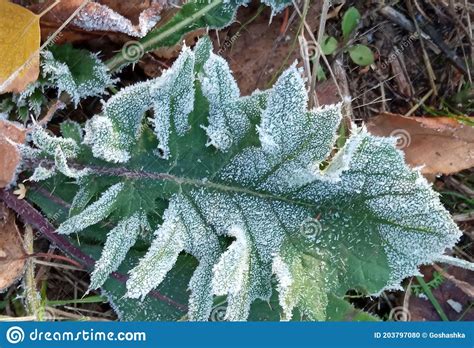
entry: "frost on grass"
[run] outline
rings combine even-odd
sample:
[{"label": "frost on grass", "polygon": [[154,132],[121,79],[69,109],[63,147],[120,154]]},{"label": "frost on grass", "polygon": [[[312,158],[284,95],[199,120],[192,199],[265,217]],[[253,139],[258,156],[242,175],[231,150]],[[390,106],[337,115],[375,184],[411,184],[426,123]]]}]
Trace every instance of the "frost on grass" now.
[{"label": "frost on grass", "polygon": [[[208,320],[214,296],[227,296],[226,320],[246,320],[256,299],[268,301],[273,292],[272,277],[276,279],[282,320],[293,319],[295,307],[306,320],[326,320],[331,296],[342,297],[351,288],[371,295],[388,288],[397,288],[402,280],[417,273],[421,264],[433,262],[458,240],[460,232],[422,175],[407,167],[401,152],[395,148],[394,140],[372,136],[363,128],[355,128],[343,148],[333,152],[341,116],[340,104],[308,110],[304,79],[294,64],[282,74],[272,89],[242,98],[225,61],[211,53],[209,43],[201,41],[194,52],[186,48],[170,70],[161,77],[125,88],[106,103],[103,112],[87,123],[84,143],[92,147],[94,156],[113,162],[123,162],[121,172],[130,171],[130,176],[120,177],[121,182],[110,186],[94,201],[101,189],[92,186],[94,175],[98,181],[103,178],[93,172],[78,178],[79,190],[73,204],[74,214],[58,228],[60,233],[70,234],[102,221],[118,208],[118,214],[112,214],[116,227],[112,228],[93,276],[93,286],[99,286],[126,256],[136,239],[136,233],[146,221],[145,213],[160,209],[162,220],[146,253],[131,271],[127,286],[127,297],[143,299],[153,289],[161,285],[182,252],[193,255],[199,263],[189,283],[190,294],[188,315],[191,320]],[[145,132],[144,113],[153,108],[155,118],[151,119],[162,155],[146,169],[160,175],[150,181],[150,173],[141,173],[144,151],[133,152],[139,141],[149,140],[150,132]],[[49,153],[59,146],[64,153],[65,144],[40,132],[36,144]],[[151,141],[146,149],[148,157],[154,153],[157,141]],[[158,200],[167,201],[167,209],[152,206]],[[322,171],[319,166],[330,158]],[[137,201],[142,208],[133,207]]]}]

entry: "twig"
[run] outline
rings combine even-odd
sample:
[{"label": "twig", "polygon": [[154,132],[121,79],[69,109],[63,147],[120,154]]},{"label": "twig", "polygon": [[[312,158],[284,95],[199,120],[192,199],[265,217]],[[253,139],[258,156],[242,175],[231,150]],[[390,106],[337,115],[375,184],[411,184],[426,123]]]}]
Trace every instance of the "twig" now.
[{"label": "twig", "polygon": [[438,95],[436,83],[435,84],[436,77],[433,70],[428,54],[426,50],[423,38],[421,36],[421,30],[416,20],[411,0],[408,0],[407,3],[408,10],[415,26],[417,32],[420,38],[420,44],[423,54],[423,59],[428,75],[431,87],[433,92],[435,96]]},{"label": "twig", "polygon": [[317,76],[317,72],[320,66],[319,61],[322,52],[321,49],[321,44],[323,40],[326,25],[327,15],[330,5],[331,5],[329,0],[324,0],[322,8],[321,13],[318,32],[317,43],[317,48],[313,62],[313,67],[311,77],[310,89],[309,94],[310,95],[309,106],[311,109],[314,105],[319,106],[319,105],[315,91],[316,85]]},{"label": "twig", "polygon": [[406,117],[410,116],[422,105],[423,105],[426,100],[433,94],[434,90],[432,88],[427,94],[420,99],[418,103],[407,112],[404,116]]},{"label": "twig", "polygon": [[474,263],[461,259],[450,256],[444,255],[443,255],[436,258],[435,261],[442,263],[448,264],[454,266],[465,269],[470,271],[474,271]]}]

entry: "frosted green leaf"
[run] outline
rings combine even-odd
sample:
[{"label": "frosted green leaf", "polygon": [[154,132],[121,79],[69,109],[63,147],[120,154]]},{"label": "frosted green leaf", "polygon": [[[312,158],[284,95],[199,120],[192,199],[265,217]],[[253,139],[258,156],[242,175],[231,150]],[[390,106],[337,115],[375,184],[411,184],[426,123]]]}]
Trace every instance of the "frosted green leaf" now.
[{"label": "frosted green leaf", "polygon": [[32,176],[29,179],[30,181],[37,182],[49,179],[50,178],[56,174],[56,172],[54,168],[46,168],[42,166],[38,166],[34,171]]},{"label": "frosted green leaf", "polygon": [[238,101],[240,94],[237,84],[233,78],[227,64],[223,58],[212,53],[204,66],[204,76],[202,79],[202,85],[203,93],[207,98],[209,102],[209,125],[204,128],[209,138],[207,145],[211,145],[220,150],[226,151],[234,144],[241,140],[247,132],[250,126],[250,122],[243,114],[240,109]]},{"label": "frosted green leaf", "polygon": [[64,153],[60,147],[57,147],[55,153],[55,168],[60,172],[66,176],[71,178],[75,178],[76,179],[86,175],[91,171],[87,168],[79,170],[70,167],[67,162],[67,159]]},{"label": "frosted green leaf", "polygon": [[302,255],[295,249],[287,245],[283,247],[282,256],[278,255],[273,259],[272,269],[278,280],[277,290],[279,294],[279,298],[280,304],[283,309],[282,320],[291,320],[293,316],[293,311],[295,307],[299,307],[306,316],[311,320],[318,320],[322,321],[326,319],[326,308],[328,304],[328,297],[327,290],[331,285],[326,278],[328,268],[325,262],[307,255]]},{"label": "frosted green leaf", "polygon": [[81,177],[76,181],[80,186],[73,199],[69,212],[70,216],[75,215],[81,212],[87,206],[94,196],[94,195],[98,193],[98,188],[96,182],[87,180],[87,177]]},{"label": "frosted green leaf", "polygon": [[85,50],[75,49],[70,45],[64,45],[62,46],[52,46],[49,51],[43,52],[42,69],[42,73],[51,85],[58,89],[58,93],[64,92],[68,93],[75,105],[77,106],[81,99],[93,96],[99,96],[105,93],[105,89],[109,86],[113,85],[115,81],[111,77],[107,67],[96,55]]},{"label": "frosted green leaf", "polygon": [[117,269],[124,260],[128,251],[134,244],[142,228],[147,225],[145,215],[139,212],[119,222],[119,224],[108,233],[106,242],[103,249],[101,257],[96,263],[94,270],[91,275],[90,289],[95,289],[101,286],[107,279],[110,274]]},{"label": "frosted green leaf", "polygon": [[110,187],[103,193],[99,199],[87,207],[79,214],[72,217],[60,225],[56,233],[65,234],[69,234],[81,231],[90,226],[106,218],[111,212],[115,206],[117,197],[124,187],[124,183],[119,183]]},{"label": "frosted green leaf", "polygon": [[[117,267],[121,259],[127,261],[136,239],[133,232],[120,250],[116,247],[125,235],[124,222],[137,213],[153,217],[154,239],[149,243],[140,241],[140,250],[146,245],[146,251],[131,270],[127,285],[127,297],[146,300],[148,292],[169,282],[180,254],[192,255],[195,262],[193,275],[189,279],[189,320],[208,320],[215,296],[226,296],[226,320],[247,320],[256,300],[270,301],[275,289],[271,280],[275,278],[282,319],[322,320],[339,317],[332,305],[352,288],[368,295],[399,287],[402,280],[419,272],[418,266],[435,261],[449,248],[455,245],[461,233],[424,178],[405,164],[403,155],[395,146],[395,139],[371,136],[364,128],[353,127],[353,132],[342,149],[334,149],[341,117],[341,105],[332,105],[308,110],[305,82],[294,64],[286,70],[271,89],[242,98],[225,61],[211,53],[205,54],[206,41],[201,41],[194,52],[187,49],[163,77],[126,87],[105,103],[103,112],[87,123],[84,144],[89,145],[95,158],[82,151],[76,162],[92,171],[78,180],[79,189],[73,203],[72,217],[59,226],[59,232],[69,234],[105,220],[116,227],[109,235],[93,285],[101,284],[109,272]],[[145,111],[155,110],[153,122],[155,133],[143,119]],[[157,145],[162,150],[162,159],[156,156]],[[172,100],[177,95],[188,98],[184,100]],[[182,280],[178,287],[187,288]],[[301,314],[295,319],[294,310]],[[102,192],[98,199],[89,203]]]},{"label": "frosted green leaf", "polygon": [[183,51],[172,67],[161,76],[158,83],[152,86],[150,93],[153,100],[154,120],[154,126],[155,132],[159,141],[159,149],[163,158],[168,159],[170,153],[169,144],[169,138],[170,130],[173,128],[178,135],[184,135],[188,128],[188,115],[193,110],[194,102],[194,63],[195,57],[191,50],[185,47]]},{"label": "frosted green leaf", "polygon": [[143,298],[150,291],[161,283],[165,276],[175,263],[179,254],[183,248],[184,244],[184,235],[185,227],[179,216],[173,206],[169,206],[171,207],[165,212],[164,223],[156,232],[156,236],[147,253],[140,261],[139,265],[133,269],[127,282],[127,297],[134,298]]},{"label": "frosted green leaf", "polygon": [[68,120],[63,122],[60,125],[61,133],[64,138],[68,138],[72,139],[78,143],[78,144],[82,142],[83,138],[83,130],[81,126],[78,122]]},{"label": "frosted green leaf", "polygon": [[34,144],[41,150],[47,154],[55,156],[56,152],[56,148],[60,148],[63,153],[67,158],[74,157],[78,154],[79,148],[77,144],[74,140],[49,135],[42,127],[36,126],[31,133],[31,137]]},{"label": "frosted green leaf", "polygon": [[140,134],[141,128],[141,122],[146,111],[151,107],[150,88],[151,85],[157,83],[155,79],[125,88],[108,100],[104,105],[102,115],[95,116],[86,123],[85,132],[84,143],[92,146],[94,156],[112,162],[126,162],[130,157],[130,149],[136,141]]}]

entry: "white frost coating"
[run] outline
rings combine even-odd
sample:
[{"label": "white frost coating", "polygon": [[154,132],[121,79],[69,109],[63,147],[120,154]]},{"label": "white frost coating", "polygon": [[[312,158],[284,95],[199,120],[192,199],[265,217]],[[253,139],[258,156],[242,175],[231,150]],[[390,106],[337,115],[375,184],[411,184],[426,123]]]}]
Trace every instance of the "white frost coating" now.
[{"label": "white frost coating", "polygon": [[28,180],[30,181],[37,182],[49,179],[50,178],[56,174],[55,168],[47,168],[43,167],[40,165],[35,169],[33,174]]},{"label": "white frost coating", "polygon": [[279,295],[279,301],[283,311],[282,320],[291,320],[294,308],[299,307],[301,313],[306,315],[309,320],[326,320],[326,308],[328,304],[328,299],[327,295],[331,287],[330,283],[326,278],[329,273],[325,263],[313,257],[309,257],[302,254],[292,247],[290,243],[282,247],[282,255],[276,255],[273,260],[272,271],[276,276],[278,281],[277,288]]},{"label": "white frost coating", "polygon": [[63,134],[67,131],[69,136],[67,136],[68,138],[72,138],[78,142],[82,142],[84,134],[83,135],[83,130],[81,126],[78,122],[70,120],[65,120],[67,121],[63,121],[60,125],[62,135],[66,138],[65,134]]},{"label": "white frost coating", "polygon": [[[319,202],[345,202],[346,215],[339,215],[335,221],[325,223],[329,229],[324,247],[336,246],[340,242],[347,243],[356,254],[346,261],[340,260],[336,262],[350,262],[352,267],[357,267],[358,263],[367,267],[373,267],[369,255],[378,255],[377,249],[383,248],[385,253],[383,258],[388,264],[390,271],[386,284],[373,292],[378,294],[380,289],[397,289],[402,280],[415,274],[419,274],[418,267],[423,264],[431,263],[449,247],[453,246],[458,240],[461,233],[439,201],[438,197],[418,171],[412,171],[404,164],[402,151],[395,149],[393,139],[373,137],[363,128],[356,131],[348,141],[345,148],[329,167],[335,165],[338,181],[316,181],[298,192],[298,197]],[[358,216],[358,221],[350,220]],[[367,256],[360,255],[367,252]]]},{"label": "white frost coating", "polygon": [[163,152],[163,158],[169,157],[169,148],[168,143],[170,130],[170,126],[173,125],[178,135],[183,135],[188,128],[187,118],[194,105],[194,53],[185,46],[181,55],[169,70],[158,78],[136,84],[125,88],[108,100],[104,105],[102,114],[94,117],[86,123],[84,142],[92,147],[94,156],[110,162],[127,162],[130,157],[130,152],[140,135],[142,128],[142,120],[145,113],[153,107],[155,114],[155,131],[160,141],[160,148]]},{"label": "white frost coating", "polygon": [[185,46],[178,58],[170,69],[166,70],[155,85],[151,87],[150,93],[154,102],[153,104],[154,114],[154,126],[155,132],[159,141],[159,148],[162,152],[162,157],[168,159],[170,154],[169,143],[169,137],[171,132],[176,132],[178,136],[183,136],[189,127],[188,122],[188,115],[193,110],[194,104],[194,71],[195,57],[193,52]]},{"label": "white frost coating", "polygon": [[170,269],[172,268],[176,261],[179,254],[184,248],[185,228],[179,216],[179,213],[172,202],[169,208],[165,211],[164,222],[162,226],[155,232],[155,238],[146,254],[140,261],[138,265],[130,271],[130,277],[127,282],[127,292],[126,296],[130,298],[144,298],[150,291],[161,283]]},{"label": "white frost coating", "polygon": [[290,289],[293,283],[293,280],[289,269],[287,265],[278,254],[274,259],[272,265],[272,273],[275,274],[278,280],[277,290],[279,294],[279,302],[283,310],[283,320],[287,321],[291,320],[294,307],[297,305],[297,298],[291,296],[291,291]]},{"label": "white frost coating", "polygon": [[51,136],[42,128],[38,126],[35,126],[31,134],[32,140],[35,145],[41,150],[50,155],[54,156],[57,148],[60,148],[64,154],[67,158],[74,157],[78,154],[79,148],[77,144],[74,140]]},{"label": "white frost coating", "polygon": [[90,205],[79,214],[70,218],[61,224],[57,230],[57,233],[62,234],[69,234],[81,231],[90,226],[104,219],[110,214],[114,207],[118,196],[124,187],[124,183],[119,183],[110,187],[103,193],[99,199]]},{"label": "white frost coating", "polygon": [[250,302],[244,298],[250,286],[250,264],[251,260],[250,251],[250,241],[243,229],[237,226],[232,226],[228,233],[236,239],[222,255],[218,263],[214,266],[213,271],[214,275],[212,281],[213,293],[217,295],[228,295],[228,304],[225,319],[232,321],[241,321],[247,318],[250,308]]},{"label": "white frost coating", "polygon": [[120,143],[119,135],[115,131],[110,119],[101,115],[97,115],[86,122],[85,129],[85,134],[83,143],[91,146],[94,157],[101,158],[111,162],[117,162],[122,163],[128,161],[130,156],[127,150],[123,149],[123,144]]},{"label": "white frost coating", "polygon": [[80,212],[84,209],[92,198],[92,197],[96,192],[86,180],[82,180],[85,178],[79,178],[77,181],[79,188],[74,197],[69,211],[70,216]]},{"label": "white frost coating", "polygon": [[159,82],[158,78],[144,82],[138,83],[123,89],[112,97],[104,104],[102,114],[95,116],[86,123],[85,132],[84,143],[91,146],[94,156],[110,162],[127,162],[130,157],[130,150],[141,133],[142,121],[145,112],[151,108],[152,104],[152,99],[150,95],[150,87]]},{"label": "white frost coating", "polygon": [[[40,83],[39,81],[35,81],[35,82],[28,84],[24,90],[17,94],[16,93],[12,95],[12,101],[16,104],[17,108],[26,107],[31,112],[33,116],[37,117],[40,115],[43,104],[45,101],[45,97],[43,96],[45,83]],[[6,110],[0,110],[5,112],[8,118],[8,113],[12,112],[12,107],[8,107]],[[38,91],[42,93],[38,94],[34,92],[38,92]]]},{"label": "white frost coating", "polygon": [[263,0],[261,1],[272,8],[272,16],[273,16],[279,13],[285,9],[287,7],[293,4],[294,3],[290,0]]},{"label": "white frost coating", "polygon": [[463,268],[470,271],[474,271],[474,263],[461,259],[450,256],[444,255],[442,255],[437,257],[434,261],[439,262],[458,267]]},{"label": "white frost coating", "polygon": [[250,258],[250,254],[249,241],[243,229],[237,226],[232,226],[228,233],[228,234],[236,239],[222,255],[219,261],[213,268],[214,276],[212,281],[213,291],[216,295],[220,295],[235,294],[241,291],[244,285],[245,279],[248,275]]},{"label": "white frost coating", "polygon": [[96,262],[94,270],[91,275],[91,280],[89,289],[97,289],[106,281],[108,276],[114,271],[116,271],[125,258],[128,251],[135,243],[140,232],[147,224],[146,219],[146,215],[140,212],[136,212],[135,214],[119,222],[117,226],[108,233],[106,242],[103,249],[100,259]]},{"label": "white frost coating", "polygon": [[91,58],[94,63],[90,78],[84,81],[78,82],[71,71],[68,65],[55,59],[53,55],[50,51],[45,51],[43,54],[42,70],[43,75],[47,77],[50,84],[58,89],[58,95],[62,92],[68,92],[76,108],[81,99],[94,96],[99,96],[105,93],[106,87],[113,85],[116,80],[112,79],[109,70],[99,58],[94,54],[90,53]]},{"label": "white frost coating", "polygon": [[[219,241],[217,237],[201,218],[199,212],[195,210],[190,199],[182,195],[176,195],[171,198],[170,204],[165,213],[163,226],[156,233],[156,239],[153,243],[154,247],[138,266],[132,270],[133,278],[127,284],[128,293],[134,298],[143,297],[153,288],[159,285],[167,271],[174,265],[175,259],[180,252],[184,250],[198,259],[199,264],[190,281],[189,287],[191,291],[189,303],[189,320],[208,320],[212,307],[212,267],[216,262],[221,251]],[[147,272],[155,272],[155,277],[149,280]],[[156,263],[155,256],[161,261]],[[167,244],[167,237],[169,237],[169,244]],[[157,276],[163,273],[163,277]]]},{"label": "white frost coating", "polygon": [[233,145],[242,139],[249,129],[250,123],[241,110],[238,102],[240,94],[237,84],[232,75],[226,61],[221,57],[211,53],[210,57],[204,65],[204,75],[202,78],[202,90],[209,102],[209,106],[210,110],[208,119],[209,125],[203,127],[206,131],[209,140],[207,146],[211,145],[225,152]]},{"label": "white frost coating", "polygon": [[280,157],[286,156],[293,153],[304,141],[304,130],[307,125],[307,119],[303,116],[306,111],[308,97],[304,86],[304,82],[295,64],[294,64],[281,75],[269,94],[267,106],[262,115],[261,120],[261,124],[257,128],[259,133],[263,151],[269,154]]},{"label": "white frost coating", "polygon": [[136,37],[143,37],[157,24],[160,19],[159,15],[163,8],[159,5],[155,4],[148,8],[139,15],[139,25],[137,26],[133,25],[131,21],[111,9],[107,6],[99,3],[92,2],[88,3],[73,19],[71,23],[87,31],[108,31],[124,33],[125,34]]},{"label": "white frost coating", "polygon": [[67,163],[67,159],[64,153],[59,146],[56,148],[55,157],[55,168],[60,172],[66,176],[72,178],[76,178],[76,179],[89,174],[90,173],[90,169],[86,168],[79,170],[73,169],[75,168],[70,168]]}]

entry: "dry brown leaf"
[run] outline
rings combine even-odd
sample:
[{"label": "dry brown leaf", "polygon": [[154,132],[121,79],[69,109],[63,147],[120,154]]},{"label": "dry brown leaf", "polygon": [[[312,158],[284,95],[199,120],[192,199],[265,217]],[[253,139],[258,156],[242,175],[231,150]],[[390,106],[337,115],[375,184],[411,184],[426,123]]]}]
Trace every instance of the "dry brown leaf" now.
[{"label": "dry brown leaf", "polygon": [[[474,311],[469,309],[471,304],[472,298],[462,290],[453,282],[449,279],[445,279],[440,286],[431,290],[433,295],[438,302],[450,321],[455,321],[459,320],[466,321],[470,321],[474,320]],[[409,310],[412,321],[440,321],[439,315],[436,311],[431,302],[425,297],[418,297],[412,294],[409,300]],[[472,272],[461,268],[449,266],[445,270],[449,274],[458,280],[466,283],[470,283],[472,278]],[[433,277],[433,267],[426,266],[421,268],[426,282],[429,282]],[[453,301],[461,307],[461,311],[457,312],[449,303]]]},{"label": "dry brown leaf", "polygon": [[14,180],[17,167],[20,161],[20,154],[14,143],[23,144],[25,141],[26,133],[26,129],[21,126],[5,120],[0,120],[0,188],[4,188]]},{"label": "dry brown leaf", "polygon": [[[66,36],[68,40],[76,41],[81,39],[85,35],[71,34],[68,29],[84,30],[90,32],[111,32],[122,33],[136,37],[142,37],[159,21],[161,12],[164,5],[162,0],[158,1],[129,1],[125,2],[115,1],[109,1],[89,2],[71,21],[70,25],[61,33],[56,42],[62,42]],[[72,0],[70,1],[62,1],[54,8],[41,18],[43,35],[47,35],[56,29],[72,16],[74,12],[83,4],[84,0]],[[36,12],[42,11],[49,4],[36,4],[29,7]]]},{"label": "dry brown leaf", "polygon": [[0,291],[3,291],[7,288],[19,278],[20,278],[23,272],[26,261],[26,254],[21,236],[15,221],[15,217],[12,211],[7,208],[4,204],[0,204]]},{"label": "dry brown leaf", "polygon": [[453,118],[443,117],[408,117],[392,114],[383,114],[370,119],[367,125],[370,132],[380,136],[393,136],[398,137],[397,146],[405,152],[407,162],[413,167],[424,166],[421,170],[424,175],[451,174],[474,166],[474,128],[460,123]]},{"label": "dry brown leaf", "polygon": [[40,34],[39,17],[24,7],[11,3],[5,0],[0,0],[0,93],[13,92],[20,92],[25,89],[28,84],[36,80],[39,74],[39,58]]}]

